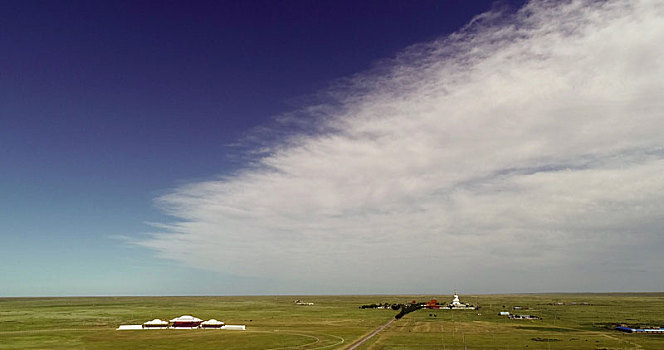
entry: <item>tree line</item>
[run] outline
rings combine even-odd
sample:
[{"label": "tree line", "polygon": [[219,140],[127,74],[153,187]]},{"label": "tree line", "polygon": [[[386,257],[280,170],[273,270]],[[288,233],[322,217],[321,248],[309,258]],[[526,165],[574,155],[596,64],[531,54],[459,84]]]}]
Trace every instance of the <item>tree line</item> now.
[{"label": "tree line", "polygon": [[398,314],[395,317],[395,319],[400,319],[405,315],[411,312],[421,309],[424,305],[420,303],[403,304],[399,304],[381,303],[377,304],[373,304],[369,304],[363,305],[358,308],[363,309],[376,309],[381,308],[385,309],[400,310]]}]

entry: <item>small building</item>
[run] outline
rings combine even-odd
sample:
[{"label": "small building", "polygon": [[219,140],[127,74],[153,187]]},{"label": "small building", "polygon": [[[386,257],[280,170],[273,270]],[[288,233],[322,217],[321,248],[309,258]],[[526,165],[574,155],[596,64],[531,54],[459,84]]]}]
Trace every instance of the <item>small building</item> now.
[{"label": "small building", "polygon": [[210,329],[216,329],[224,327],[225,323],[221,321],[219,321],[215,319],[211,319],[206,321],[205,321],[200,324],[201,328]]},{"label": "small building", "polygon": [[246,330],[246,326],[244,325],[227,325],[222,329],[229,330]]},{"label": "small building", "polygon": [[172,329],[173,328],[196,328],[200,326],[203,320],[197,318],[190,315],[184,315],[177,318],[170,320]]},{"label": "small building", "polygon": [[158,319],[153,319],[155,320],[148,321],[144,323],[143,322],[142,328],[156,329],[159,328],[166,328],[169,326],[169,322]]},{"label": "small building", "polygon": [[141,330],[146,329],[141,325],[121,325],[115,330]]},{"label": "small building", "polygon": [[638,333],[657,334],[663,334],[664,332],[664,328],[660,327],[658,328],[634,328],[627,326],[620,326],[615,328],[617,330],[630,333]]}]

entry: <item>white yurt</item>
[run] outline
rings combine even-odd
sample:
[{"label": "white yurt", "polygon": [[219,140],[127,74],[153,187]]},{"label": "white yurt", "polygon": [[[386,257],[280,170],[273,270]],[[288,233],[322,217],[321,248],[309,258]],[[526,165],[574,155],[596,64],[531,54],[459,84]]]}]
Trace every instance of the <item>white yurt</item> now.
[{"label": "white yurt", "polygon": [[204,328],[220,328],[224,327],[225,323],[221,321],[219,321],[215,319],[211,319],[201,323],[201,327]]},{"label": "white yurt", "polygon": [[169,321],[172,323],[171,327],[178,328],[195,328],[199,327],[202,322],[202,320],[198,318],[194,317],[190,315],[184,315],[171,320]]}]

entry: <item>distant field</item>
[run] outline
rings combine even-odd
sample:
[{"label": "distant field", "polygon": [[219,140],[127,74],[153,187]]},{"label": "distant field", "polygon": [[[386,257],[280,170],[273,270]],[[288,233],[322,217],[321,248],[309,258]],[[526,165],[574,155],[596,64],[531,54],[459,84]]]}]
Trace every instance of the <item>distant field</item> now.
[{"label": "distant field", "polygon": [[[432,298],[447,302],[449,295],[421,296],[316,296],[206,297],[101,297],[79,298],[0,298],[0,349],[304,349],[344,349],[393,318],[397,311],[388,310],[358,309],[360,305],[374,303],[403,303],[413,300],[426,301]],[[558,294],[461,296],[462,301],[481,305],[481,310],[421,310],[408,314],[362,345],[362,349],[664,349],[664,335],[627,334],[607,329],[608,324],[623,323],[659,326],[664,324],[664,293],[642,294]],[[247,331],[192,330],[115,331],[119,324],[139,324],[155,318],[168,319],[189,313],[202,319],[216,318],[230,324],[247,324]],[[502,311],[541,316],[542,320],[511,320],[497,314]],[[298,306],[293,303],[298,298],[315,306]],[[513,306],[522,306],[528,310],[512,310]]]}]

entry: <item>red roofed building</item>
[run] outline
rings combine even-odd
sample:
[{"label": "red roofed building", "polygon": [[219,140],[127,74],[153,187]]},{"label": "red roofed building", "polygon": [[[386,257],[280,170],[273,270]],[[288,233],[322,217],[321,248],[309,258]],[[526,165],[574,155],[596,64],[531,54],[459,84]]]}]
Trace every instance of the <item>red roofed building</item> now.
[{"label": "red roofed building", "polygon": [[430,301],[426,303],[425,308],[428,309],[439,309],[440,307],[440,305],[438,304],[436,299],[431,299]]}]

